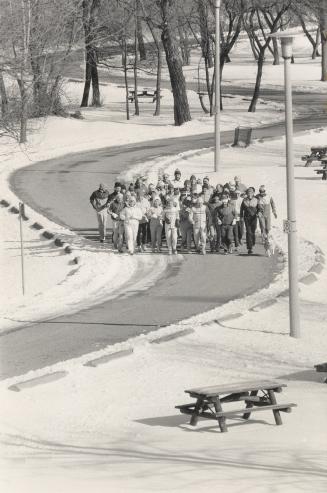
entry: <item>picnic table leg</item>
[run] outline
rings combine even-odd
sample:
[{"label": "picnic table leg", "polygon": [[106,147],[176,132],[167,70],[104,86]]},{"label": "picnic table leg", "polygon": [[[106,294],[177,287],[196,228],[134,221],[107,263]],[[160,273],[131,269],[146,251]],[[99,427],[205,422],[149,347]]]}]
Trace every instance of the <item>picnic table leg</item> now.
[{"label": "picnic table leg", "polygon": [[203,400],[202,398],[198,398],[196,404],[194,408],[194,412],[193,413],[190,421],[190,425],[195,426],[196,426],[199,418],[199,414],[203,405]]},{"label": "picnic table leg", "polygon": [[[251,412],[247,412],[249,413],[244,413],[242,417],[246,420],[250,418]],[[257,396],[258,392],[258,390],[255,390],[250,392],[250,396]],[[246,408],[251,408],[255,405],[251,402],[249,402],[246,404]]]},{"label": "picnic table leg", "polygon": [[[274,417],[275,419],[276,425],[282,425],[282,421],[279,410],[273,410]],[[277,402],[274,391],[272,390],[268,390],[268,392],[271,404],[277,404]]]},{"label": "picnic table leg", "polygon": [[[226,419],[225,417],[217,417],[218,421],[221,432],[227,432]],[[219,398],[216,398],[213,402],[216,413],[221,412],[223,411],[220,400]]]}]

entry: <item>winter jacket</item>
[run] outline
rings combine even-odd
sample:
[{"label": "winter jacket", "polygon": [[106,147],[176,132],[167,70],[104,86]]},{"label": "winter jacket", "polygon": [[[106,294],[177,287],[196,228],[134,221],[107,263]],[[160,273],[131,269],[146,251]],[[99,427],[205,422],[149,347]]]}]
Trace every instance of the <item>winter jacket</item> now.
[{"label": "winter jacket", "polygon": [[211,224],[211,216],[208,208],[205,204],[200,206],[195,206],[191,208],[191,220],[193,223],[195,229],[200,229],[200,228],[204,229],[210,226]]},{"label": "winter jacket", "polygon": [[107,206],[109,202],[109,192],[106,190],[102,192],[100,190],[96,190],[91,194],[90,198],[90,202],[96,211],[99,212],[105,209]]},{"label": "winter jacket", "polygon": [[234,206],[236,214],[236,220],[239,220],[240,218],[240,213],[241,207],[243,200],[243,198],[239,197],[237,199],[233,200],[231,200],[231,204]]},{"label": "winter jacket", "polygon": [[108,209],[108,213],[110,214],[113,221],[117,221],[120,220],[120,213],[121,213],[125,206],[124,202],[117,203],[119,202],[116,201],[114,201],[109,205]]},{"label": "winter jacket", "polygon": [[142,217],[140,221],[142,223],[148,222],[147,215],[147,213],[150,207],[150,204],[147,198],[143,197],[139,200],[138,200],[136,205],[139,207],[142,212]]},{"label": "winter jacket", "polygon": [[130,206],[126,206],[122,211],[120,214],[120,219],[124,221],[127,225],[130,221],[134,220],[141,221],[142,217],[142,211],[139,206],[136,205],[131,207]]},{"label": "winter jacket", "polygon": [[148,209],[147,214],[147,216],[151,223],[151,220],[163,220],[163,209],[161,205],[160,205],[157,207],[152,206]]},{"label": "winter jacket", "polygon": [[230,202],[228,202],[227,205],[221,204],[218,208],[217,212],[217,216],[223,225],[232,225],[233,222],[236,218],[236,213],[234,205]]},{"label": "winter jacket", "polygon": [[177,227],[178,226],[179,218],[179,209],[174,206],[170,206],[165,208],[163,212],[163,216],[165,223],[166,227],[168,227],[168,229],[173,229]]},{"label": "winter jacket", "polygon": [[274,201],[272,197],[266,194],[262,196],[262,195],[258,194],[256,197],[258,202],[258,211],[260,215],[260,213],[265,217],[269,217],[270,215],[270,211],[271,209],[275,215],[276,213],[276,209]]},{"label": "winter jacket", "polygon": [[182,209],[180,211],[180,222],[186,224],[193,224],[191,218],[191,208],[187,207],[182,207]]},{"label": "winter jacket", "polygon": [[257,198],[253,197],[254,198],[250,199],[246,197],[246,198],[243,199],[240,210],[240,215],[241,219],[256,216],[258,212],[258,202]]}]

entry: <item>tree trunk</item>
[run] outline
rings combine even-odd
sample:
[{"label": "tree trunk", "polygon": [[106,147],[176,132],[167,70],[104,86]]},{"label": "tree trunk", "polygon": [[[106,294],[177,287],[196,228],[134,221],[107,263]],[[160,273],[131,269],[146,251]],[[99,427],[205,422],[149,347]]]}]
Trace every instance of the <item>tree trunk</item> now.
[{"label": "tree trunk", "polygon": [[321,44],[321,81],[327,81],[327,0],[321,0],[320,5],[320,24]]},{"label": "tree trunk", "polygon": [[0,69],[0,87],[1,107],[1,114],[4,119],[8,113],[8,101],[5,84],[4,81],[2,72]]},{"label": "tree trunk", "polygon": [[249,107],[248,112],[254,112],[256,111],[256,107],[260,92],[261,81],[262,77],[264,61],[264,51],[259,52],[259,56],[257,64],[257,73],[255,87],[252,99]]},{"label": "tree trunk", "polygon": [[278,43],[276,38],[272,38],[273,48],[273,55],[274,59],[273,61],[273,65],[280,65],[280,59],[278,47]]},{"label": "tree trunk", "polygon": [[154,116],[158,116],[160,115],[161,107],[161,83],[162,63],[162,52],[160,48],[160,46],[157,52],[157,68],[156,89],[156,106],[154,114]]},{"label": "tree trunk", "polygon": [[187,66],[190,65],[190,49],[188,41],[188,38],[183,29],[182,21],[179,18],[178,23],[178,28],[180,47],[181,48],[182,62],[183,66]]},{"label": "tree trunk", "polygon": [[98,0],[83,0],[82,4],[83,16],[84,39],[85,45],[86,58],[85,81],[81,107],[85,107],[88,106],[89,94],[91,82],[92,82],[92,106],[100,106],[100,95],[98,75],[97,64],[97,53],[94,44],[96,16],[99,5]]},{"label": "tree trunk", "polygon": [[92,73],[91,75],[92,70],[92,66],[90,62],[89,57],[91,56],[89,50],[86,51],[85,70],[85,78],[84,89],[82,98],[81,107],[86,107],[88,106],[89,94],[91,85]]},{"label": "tree trunk", "polygon": [[179,54],[177,42],[174,36],[173,31],[170,25],[170,20],[173,14],[169,11],[174,2],[170,0],[161,0],[161,4],[163,17],[163,24],[161,37],[165,52],[167,64],[169,72],[174,101],[174,117],[175,125],[179,126],[191,120],[189,105],[187,97],[185,78],[183,72],[181,59]]},{"label": "tree trunk", "polygon": [[135,112],[135,116],[139,116],[140,112],[139,111],[138,88],[138,44],[137,27],[135,30],[134,57],[134,68],[133,66],[134,72],[134,96]]},{"label": "tree trunk", "polygon": [[124,72],[125,92],[126,112],[126,119],[130,121],[129,101],[129,88],[127,70],[128,72],[127,65],[127,46],[126,39],[124,39],[122,57],[123,66]]},{"label": "tree trunk", "polygon": [[315,59],[320,56],[319,50],[318,49],[320,41],[320,29],[318,26],[316,33],[315,45],[312,54],[312,59]]},{"label": "tree trunk", "polygon": [[198,5],[199,21],[200,25],[201,43],[202,56],[207,60],[209,68],[213,68],[214,64],[208,28],[208,20],[207,9],[204,0],[198,0],[197,5]]},{"label": "tree trunk", "polygon": [[143,36],[142,23],[142,18],[140,14],[141,11],[140,0],[136,0],[136,24],[137,36],[140,59],[142,61],[146,60],[147,58],[146,50]]}]

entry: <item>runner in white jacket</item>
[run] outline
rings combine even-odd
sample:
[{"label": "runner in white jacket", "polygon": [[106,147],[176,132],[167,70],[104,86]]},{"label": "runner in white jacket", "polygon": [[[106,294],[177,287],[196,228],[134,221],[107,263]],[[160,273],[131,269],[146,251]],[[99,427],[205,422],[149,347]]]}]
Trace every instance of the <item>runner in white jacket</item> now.
[{"label": "runner in white jacket", "polygon": [[142,212],[140,208],[136,204],[136,198],[133,196],[129,198],[126,206],[120,214],[120,219],[124,221],[124,227],[128,251],[133,256],[136,247],[136,243],[139,224],[139,222],[142,218]]}]

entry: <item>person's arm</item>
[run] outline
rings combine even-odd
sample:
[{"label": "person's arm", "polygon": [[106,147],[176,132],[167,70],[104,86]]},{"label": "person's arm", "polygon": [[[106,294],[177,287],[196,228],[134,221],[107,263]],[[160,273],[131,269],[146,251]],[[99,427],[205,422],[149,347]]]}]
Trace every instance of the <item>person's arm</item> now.
[{"label": "person's arm", "polygon": [[97,208],[95,204],[95,201],[96,197],[95,192],[93,192],[90,197],[90,199],[89,199],[91,204],[95,211],[96,209],[97,211]]},{"label": "person's arm", "polygon": [[244,200],[243,200],[240,207],[240,220],[243,220],[244,218],[244,213],[245,209],[244,204]]},{"label": "person's arm", "polygon": [[275,203],[272,197],[270,199],[270,203],[272,210],[273,213],[275,218],[277,219],[277,213]]}]

